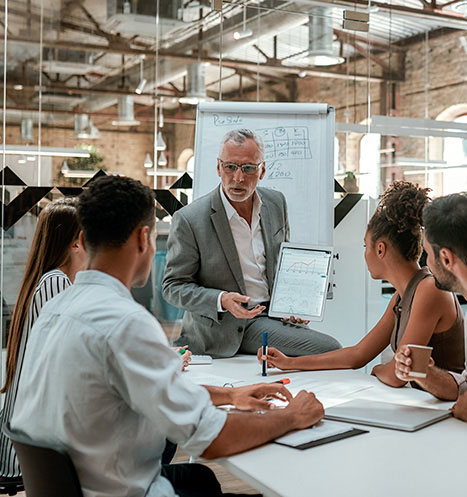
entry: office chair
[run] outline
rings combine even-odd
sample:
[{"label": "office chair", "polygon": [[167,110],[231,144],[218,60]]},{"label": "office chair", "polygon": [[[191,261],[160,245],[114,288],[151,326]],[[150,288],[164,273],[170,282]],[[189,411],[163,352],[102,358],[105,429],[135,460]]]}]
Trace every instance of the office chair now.
[{"label": "office chair", "polygon": [[17,493],[23,491],[24,487],[23,482],[21,477],[16,478],[12,478],[0,479],[0,495],[4,495],[13,496],[17,495]]},{"label": "office chair", "polygon": [[83,497],[80,484],[73,464],[69,456],[61,446],[35,442],[26,435],[13,431],[8,424],[3,427],[4,434],[9,437],[14,447],[20,465],[27,497]]}]

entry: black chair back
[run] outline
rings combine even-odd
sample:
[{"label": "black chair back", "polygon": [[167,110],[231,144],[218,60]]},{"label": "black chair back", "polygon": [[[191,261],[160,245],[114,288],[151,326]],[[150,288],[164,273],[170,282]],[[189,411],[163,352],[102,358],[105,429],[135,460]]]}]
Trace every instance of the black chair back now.
[{"label": "black chair back", "polygon": [[24,487],[23,482],[21,477],[14,478],[10,478],[1,478],[0,483],[0,495],[4,495],[15,496],[19,492],[24,491]]},{"label": "black chair back", "polygon": [[73,463],[63,447],[35,442],[23,434],[13,431],[8,424],[3,427],[4,433],[11,439],[20,465],[27,497],[83,497],[80,484]]}]

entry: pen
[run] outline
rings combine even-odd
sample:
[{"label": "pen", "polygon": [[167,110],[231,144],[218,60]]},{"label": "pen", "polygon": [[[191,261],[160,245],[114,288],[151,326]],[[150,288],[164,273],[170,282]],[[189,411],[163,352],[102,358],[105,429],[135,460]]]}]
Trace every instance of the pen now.
[{"label": "pen", "polygon": [[263,356],[262,363],[262,376],[267,376],[267,362],[264,357],[266,357],[268,352],[268,332],[263,332],[262,335],[262,358]]}]

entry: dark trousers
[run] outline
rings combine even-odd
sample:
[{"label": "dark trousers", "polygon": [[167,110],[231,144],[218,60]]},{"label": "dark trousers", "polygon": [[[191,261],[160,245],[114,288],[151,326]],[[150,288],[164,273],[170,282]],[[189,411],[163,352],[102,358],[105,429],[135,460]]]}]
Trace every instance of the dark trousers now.
[{"label": "dark trousers", "polygon": [[215,475],[211,469],[206,466],[199,464],[172,464],[162,466],[162,475],[170,481],[179,497],[219,497],[236,496],[240,497],[244,494],[226,494],[222,493],[221,487]]}]

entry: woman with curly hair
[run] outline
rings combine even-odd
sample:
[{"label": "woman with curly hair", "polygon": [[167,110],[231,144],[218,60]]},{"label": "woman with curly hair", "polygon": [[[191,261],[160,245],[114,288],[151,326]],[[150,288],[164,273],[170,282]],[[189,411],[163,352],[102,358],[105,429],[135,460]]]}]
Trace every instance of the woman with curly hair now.
[{"label": "woman with curly hair", "polygon": [[[433,349],[432,355],[438,367],[460,373],[464,368],[464,345],[463,316],[455,294],[442,291],[436,287],[435,280],[427,267],[420,268],[419,261],[422,250],[422,208],[429,202],[428,191],[409,182],[399,181],[393,183],[383,194],[377,208],[368,225],[365,237],[365,259],[372,278],[390,281],[396,291],[383,316],[372,330],[357,344],[353,346],[313,356],[289,357],[269,346],[267,358],[268,367],[299,370],[354,369],[363,367],[390,345],[394,352],[403,344],[430,345]],[[390,386],[399,387],[406,384],[395,376],[393,359],[388,363],[375,366],[371,373]]]},{"label": "woman with curly hair", "polygon": [[[0,393],[6,393],[1,419],[2,424],[9,421],[13,411],[25,352],[30,331],[45,303],[72,284],[77,272],[85,268],[86,254],[78,238],[80,231],[77,212],[77,198],[63,198],[50,203],[40,213],[13,314],[9,332],[7,350],[6,381]],[[0,480],[18,479],[21,475],[14,449],[9,439],[0,431]]]}]

